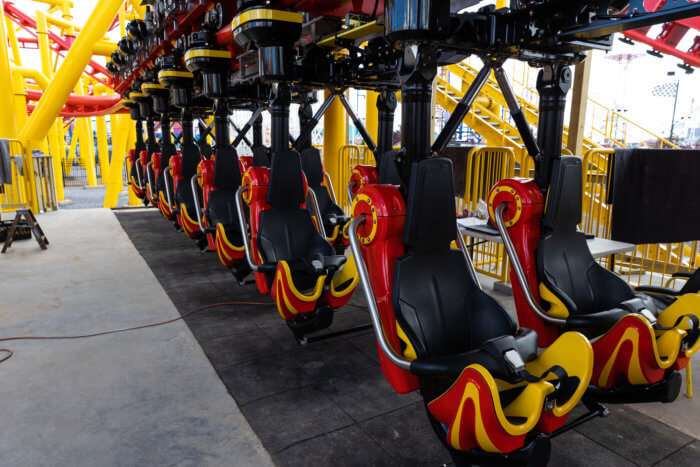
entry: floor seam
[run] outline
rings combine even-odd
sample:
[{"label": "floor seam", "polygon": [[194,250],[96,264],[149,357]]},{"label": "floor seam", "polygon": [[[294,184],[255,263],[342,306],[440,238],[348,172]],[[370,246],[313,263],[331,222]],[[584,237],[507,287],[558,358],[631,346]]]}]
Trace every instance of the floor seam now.
[{"label": "floor seam", "polygon": [[653,464],[654,466],[658,465],[662,462],[688,446],[695,442],[695,440],[692,440],[680,447],[655,463]]}]

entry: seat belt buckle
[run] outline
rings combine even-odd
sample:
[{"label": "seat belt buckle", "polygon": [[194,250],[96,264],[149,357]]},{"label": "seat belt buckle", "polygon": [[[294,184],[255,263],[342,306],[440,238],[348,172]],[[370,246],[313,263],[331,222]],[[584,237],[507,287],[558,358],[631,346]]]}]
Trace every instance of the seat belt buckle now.
[{"label": "seat belt buckle", "polygon": [[514,349],[509,349],[502,354],[505,360],[514,372],[517,374],[525,368],[525,363],[519,353]]},{"label": "seat belt buckle", "polygon": [[645,308],[639,311],[639,313],[647,319],[652,325],[656,324],[657,320],[655,315],[650,311]]}]

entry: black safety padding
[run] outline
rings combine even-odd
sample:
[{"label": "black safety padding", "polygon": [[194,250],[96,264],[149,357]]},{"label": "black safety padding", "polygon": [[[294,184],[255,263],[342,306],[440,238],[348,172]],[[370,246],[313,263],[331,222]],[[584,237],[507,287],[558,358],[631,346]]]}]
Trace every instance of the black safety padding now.
[{"label": "black safety padding", "polygon": [[320,152],[317,148],[312,147],[304,149],[300,153],[302,167],[307,179],[308,186],[314,188],[321,186],[324,180],[323,173],[323,169]]},{"label": "black safety padding", "polygon": [[451,249],[450,242],[456,238],[454,192],[452,178],[451,162],[447,159],[431,158],[413,164],[409,192],[404,237],[407,253],[396,261],[393,285],[393,301],[397,321],[411,342],[419,358],[432,358],[463,353],[475,349],[487,340],[504,335],[515,335],[518,326],[501,306],[479,288],[470,275],[462,252]]},{"label": "black safety padding", "polygon": [[582,174],[581,159],[572,156],[563,158],[559,161],[556,169],[558,172],[557,177],[553,177],[548,192],[547,208],[543,218],[543,224],[545,227],[568,226],[580,224],[581,220],[582,202]]},{"label": "black safety padding", "polygon": [[449,244],[456,239],[456,212],[454,190],[452,179],[452,164],[448,159],[440,158],[433,158],[413,164],[409,193],[407,203],[407,211],[403,241],[406,246],[416,247],[422,245]]},{"label": "black safety padding", "polygon": [[252,149],[253,157],[252,165],[255,167],[270,167],[270,161],[269,152],[268,148],[261,146],[257,146]]},{"label": "black safety padding", "polygon": [[267,200],[269,204],[277,208],[294,207],[298,208],[301,204],[305,202],[305,194],[302,169],[300,157],[298,153],[290,150],[278,152],[274,156],[272,165],[270,172]]},{"label": "black safety padding", "polygon": [[196,174],[198,165],[201,159],[199,147],[194,144],[183,144],[181,147],[182,162],[181,167],[181,174],[183,178],[179,181],[175,195],[177,205],[185,204],[191,218],[195,218],[196,214],[196,207],[194,203],[194,199],[191,187],[191,179]]},{"label": "black safety padding", "polygon": [[213,149],[211,145],[206,142],[206,138],[204,137],[200,137],[196,144],[199,148],[199,149],[201,156],[208,160],[209,159],[210,159],[213,154]]},{"label": "black safety padding", "polygon": [[599,265],[592,257],[584,233],[576,230],[581,218],[581,160],[573,155],[554,161],[550,190],[547,197],[541,235],[537,252],[537,267],[539,280],[564,303],[571,315],[584,315],[612,309],[635,295],[632,288],[621,278]]},{"label": "black safety padding", "polygon": [[673,243],[700,240],[700,150],[654,149],[620,149],[615,151],[612,202],[611,239],[637,244],[656,243]]},{"label": "black safety padding", "polygon": [[402,181],[396,164],[396,158],[399,154],[399,152],[395,150],[391,150],[381,155],[379,164],[377,168],[378,174],[378,184],[402,185]]},{"label": "black safety padding", "polygon": [[[453,164],[453,174],[456,193],[464,194],[465,192],[467,183],[466,179],[468,156],[473,147],[474,146],[449,146],[438,156],[447,158],[451,160]],[[483,178],[487,177],[488,173],[483,174]]]},{"label": "black safety padding", "polygon": [[241,175],[237,152],[231,145],[217,145],[215,155],[214,186],[218,189],[225,189],[236,190],[241,184]]},{"label": "black safety padding", "polygon": [[[236,191],[229,189],[217,189],[210,192],[207,204],[207,208],[206,215],[210,225],[215,226],[222,224],[226,232],[227,237],[230,242],[237,246],[241,246],[243,241],[240,226],[237,215],[237,208],[235,198]],[[244,209],[248,208],[244,203]],[[245,216],[249,215],[246,211]]]},{"label": "black safety padding", "polygon": [[[333,218],[337,221],[345,216],[344,211],[335,203],[331,197],[327,187],[322,184],[324,180],[320,151],[314,147],[305,149],[300,153],[303,170],[307,180],[309,191],[313,191],[318,202],[318,207],[323,219],[324,229],[327,235],[331,235],[335,226],[331,223],[329,219]],[[307,197],[307,207],[312,208],[313,201],[310,193]]]}]

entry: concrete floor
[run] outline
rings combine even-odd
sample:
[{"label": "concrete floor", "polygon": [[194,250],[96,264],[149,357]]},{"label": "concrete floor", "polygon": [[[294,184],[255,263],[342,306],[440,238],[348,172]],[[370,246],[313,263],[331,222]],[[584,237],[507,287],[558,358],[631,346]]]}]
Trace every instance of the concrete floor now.
[{"label": "concrete floor", "polygon": [[[379,372],[374,340],[370,331],[300,348],[272,308],[229,307],[204,312],[162,327],[81,340],[0,342],[15,351],[15,357],[0,365],[2,433],[0,437],[0,465],[196,465],[379,465],[437,465],[450,460],[430,429],[418,394],[395,395]],[[270,301],[256,293],[253,286],[239,288],[214,255],[199,255],[191,241],[176,231],[154,210],[119,211],[119,223],[110,210],[67,210],[38,216],[51,244],[43,253],[33,240],[17,242],[0,260],[4,274],[0,287],[0,336],[78,334],[167,320],[203,304],[229,300]],[[700,465],[700,396],[689,400],[682,394],[675,403],[611,407],[611,417],[594,420],[556,439],[550,465]],[[339,329],[368,321],[360,293],[355,295],[352,305],[338,314]],[[514,312],[511,296],[493,293],[509,312]],[[700,365],[696,364],[696,392],[700,392]],[[483,279],[485,290],[492,290],[488,279]]]},{"label": "concrete floor", "polygon": [[[270,465],[272,461],[211,366],[185,323],[180,321],[166,326],[95,338],[55,341],[21,341],[5,343],[16,355],[0,365],[0,415],[2,422],[0,441],[0,465]],[[0,335],[71,335],[157,322],[180,316],[110,210],[95,209],[52,212],[38,218],[50,241],[49,250],[40,251],[35,241],[16,242],[0,259],[3,276],[0,285]]]}]

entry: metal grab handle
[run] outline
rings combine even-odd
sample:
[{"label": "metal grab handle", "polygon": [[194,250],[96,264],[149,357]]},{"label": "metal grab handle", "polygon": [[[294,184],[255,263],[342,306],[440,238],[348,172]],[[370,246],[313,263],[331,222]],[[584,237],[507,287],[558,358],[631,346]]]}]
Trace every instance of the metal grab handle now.
[{"label": "metal grab handle", "polygon": [[144,188],[143,180],[142,182],[141,174],[139,170],[139,165],[143,171],[143,165],[142,165],[140,157],[134,161],[136,165],[135,170],[137,177],[137,182],[139,186],[140,190]]},{"label": "metal grab handle", "polygon": [[369,309],[372,323],[380,349],[391,362],[398,367],[404,370],[410,370],[411,362],[400,356],[396,353],[386,339],[382,326],[380,315],[365,263],[360,248],[357,237],[357,228],[366,221],[365,215],[360,215],[351,221],[349,238],[351,248],[365,296]]},{"label": "metal grab handle", "polygon": [[153,165],[153,161],[149,161],[146,165],[145,169],[148,181],[148,188],[152,199],[156,200],[158,198],[154,195],[153,190],[153,182],[150,170],[148,169]]},{"label": "metal grab handle", "polygon": [[472,278],[479,288],[481,290],[483,290],[482,286],[478,278],[476,270],[470,256],[469,255],[466,244],[462,235],[460,232],[460,227],[457,221],[457,241],[458,245],[464,256],[467,267]]},{"label": "metal grab handle", "polygon": [[326,238],[325,232],[325,228],[323,222],[322,214],[319,207],[318,199],[314,191],[309,187],[308,191],[312,200],[315,216],[317,220],[316,225],[317,223],[317,229],[322,237]]},{"label": "metal grab handle", "polygon": [[509,259],[512,267],[527,303],[536,315],[544,321],[551,324],[564,325],[567,320],[550,316],[540,307],[534,298],[533,294],[527,281],[526,276],[521,264],[514,246],[508,233],[503,220],[502,215],[507,208],[507,203],[503,203],[496,208],[494,217],[497,227],[501,236]]},{"label": "metal grab handle", "polygon": [[243,203],[242,196],[243,192],[249,189],[245,186],[240,186],[236,192],[236,200],[237,214],[241,231],[241,235],[243,239],[246,259],[248,264],[252,271],[256,272],[258,271],[258,267],[253,260],[251,245],[250,246],[249,230],[243,214]]},{"label": "metal grab handle", "polygon": [[324,171],[324,179],[326,183],[331,196],[334,203],[337,204],[337,199],[332,182],[328,173]]},{"label": "metal grab handle", "polygon": [[197,220],[200,230],[204,233],[205,229],[203,225],[201,213],[203,212],[200,207],[199,200],[197,195],[196,184],[196,180],[201,179],[201,174],[195,174],[190,181],[193,197],[194,202],[196,210],[196,214]]},{"label": "metal grab handle", "polygon": [[[166,196],[169,208],[172,209],[173,207],[172,198],[170,190],[170,185],[168,179],[168,174],[171,173],[171,167],[169,166],[164,170],[165,186]],[[169,176],[170,180],[172,181],[172,176]]]},{"label": "metal grab handle", "polygon": [[352,204],[354,197],[352,194],[352,191],[354,187],[358,180],[354,180],[349,182],[347,186],[347,191],[348,201],[352,206]]}]

